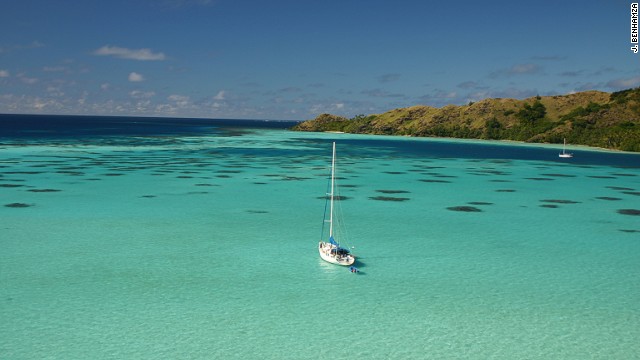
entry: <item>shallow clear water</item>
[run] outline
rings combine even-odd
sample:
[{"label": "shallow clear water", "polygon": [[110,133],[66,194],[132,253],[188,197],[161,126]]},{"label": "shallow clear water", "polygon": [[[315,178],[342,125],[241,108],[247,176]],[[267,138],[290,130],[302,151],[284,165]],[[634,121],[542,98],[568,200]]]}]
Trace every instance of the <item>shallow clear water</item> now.
[{"label": "shallow clear water", "polygon": [[[495,143],[289,132],[275,129],[243,129],[233,132],[147,136],[89,137],[79,141],[36,138],[4,141],[0,147],[0,206],[0,222],[0,358],[241,358],[494,359],[633,359],[640,353],[640,217],[617,212],[622,209],[640,210],[640,156],[572,148],[577,157],[566,162],[557,159],[557,148]],[[316,248],[321,226],[332,139],[338,142],[338,175],[343,197],[340,205],[361,272],[356,275],[319,259]]]}]

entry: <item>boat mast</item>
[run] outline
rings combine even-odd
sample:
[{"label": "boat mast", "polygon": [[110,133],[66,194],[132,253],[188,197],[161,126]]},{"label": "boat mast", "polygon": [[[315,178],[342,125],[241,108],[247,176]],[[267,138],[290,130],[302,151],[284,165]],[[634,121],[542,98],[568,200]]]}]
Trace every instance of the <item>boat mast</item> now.
[{"label": "boat mast", "polygon": [[330,239],[333,235],[333,220],[334,198],[334,194],[335,172],[336,149],[336,144],[337,143],[333,142],[332,167],[331,165],[331,181],[330,204],[330,217],[329,221],[330,225],[329,233]]}]

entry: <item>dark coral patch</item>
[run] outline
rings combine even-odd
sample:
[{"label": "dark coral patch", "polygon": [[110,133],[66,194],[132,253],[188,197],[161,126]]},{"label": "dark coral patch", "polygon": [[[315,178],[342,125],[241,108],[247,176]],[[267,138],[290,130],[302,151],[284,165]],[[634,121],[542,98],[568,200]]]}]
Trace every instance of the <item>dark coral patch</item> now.
[{"label": "dark coral patch", "polygon": [[636,209],[620,209],[616,211],[620,214],[627,215],[640,216],[640,210]]},{"label": "dark coral patch", "polygon": [[257,214],[264,214],[268,213],[268,211],[260,210],[247,210],[248,213]]},{"label": "dark coral patch", "polygon": [[157,196],[155,195],[144,195],[140,197],[144,198],[154,198]]},{"label": "dark coral patch", "polygon": [[564,204],[576,204],[581,202],[579,202],[570,200],[554,199],[547,199],[539,201],[547,203]]},{"label": "dark coral patch", "polygon": [[290,181],[297,181],[308,180],[311,178],[303,177],[289,176],[285,176],[281,178],[283,179],[281,180]]},{"label": "dark coral patch", "polygon": [[[347,200],[350,198],[346,196],[334,196],[333,199],[337,201]],[[321,196],[323,197],[318,197],[318,199],[322,199],[325,200],[330,199],[330,196]]]},{"label": "dark coral patch", "polygon": [[9,172],[4,172],[4,174],[17,175],[30,175],[41,174],[44,172],[36,171],[13,171]]},{"label": "dark coral patch", "polygon": [[471,206],[456,206],[452,207],[447,207],[447,210],[462,212],[482,212],[482,210],[478,208]]},{"label": "dark coral patch", "polygon": [[217,173],[221,173],[234,174],[242,173],[242,171],[240,170],[219,170],[221,171],[217,171]]},{"label": "dark coral patch", "polygon": [[634,191],[623,191],[624,194],[639,196],[640,196],[640,192]]},{"label": "dark coral patch", "polygon": [[549,173],[545,174],[540,174],[544,176],[555,177],[566,177],[570,178],[577,177],[574,175],[565,174],[555,173]]},{"label": "dark coral patch", "polygon": [[369,199],[374,200],[385,201],[389,201],[400,202],[410,200],[410,198],[396,197],[381,196],[377,196],[375,197],[369,197]]},{"label": "dark coral patch", "polygon": [[419,181],[425,182],[428,183],[451,183],[451,181],[444,180],[428,179],[420,179]]},{"label": "dark coral patch", "polygon": [[473,205],[493,205],[493,203],[489,202],[468,202],[468,204]]},{"label": "dark coral patch", "polygon": [[511,193],[509,192],[514,192],[517,190],[509,189],[499,189],[495,191],[498,192],[504,192]]},{"label": "dark coral patch", "polygon": [[375,190],[378,192],[386,194],[394,194],[405,193],[409,193],[409,191],[403,190]]},{"label": "dark coral patch", "polygon": [[619,231],[629,233],[640,233],[640,230],[626,229],[619,229]]},{"label": "dark coral patch", "polygon": [[16,208],[23,208],[32,206],[34,205],[23,203],[12,203],[8,204],[5,204],[5,207]]},{"label": "dark coral patch", "polygon": [[405,174],[405,172],[395,171],[385,171],[384,173],[396,175],[403,174]]},{"label": "dark coral patch", "polygon": [[113,177],[122,176],[125,174],[119,173],[107,173],[103,175],[105,176],[109,176]]},{"label": "dark coral patch", "polygon": [[607,186],[605,187],[613,190],[628,191],[632,191],[635,189],[631,188],[624,187],[612,186]]},{"label": "dark coral patch", "polygon": [[544,205],[540,205],[540,207],[547,208],[556,208],[560,207],[558,205],[548,204],[542,204]]},{"label": "dark coral patch", "polygon": [[63,190],[55,189],[31,189],[27,191],[40,193],[43,192],[59,192]]},{"label": "dark coral patch", "polygon": [[456,178],[458,177],[453,175],[439,174],[432,174],[432,176],[439,178]]},{"label": "dark coral patch", "polygon": [[529,178],[525,178],[525,179],[537,181],[550,181],[555,180],[551,178],[537,177],[531,177]]},{"label": "dark coral patch", "polygon": [[18,184],[0,184],[0,187],[9,188],[11,188],[22,187],[26,185]]},{"label": "dark coral patch", "polygon": [[615,201],[622,200],[621,198],[611,197],[596,197],[596,199],[611,201]]},{"label": "dark coral patch", "polygon": [[612,176],[599,176],[596,175],[592,176],[586,176],[590,178],[601,179],[616,179],[616,177]]}]

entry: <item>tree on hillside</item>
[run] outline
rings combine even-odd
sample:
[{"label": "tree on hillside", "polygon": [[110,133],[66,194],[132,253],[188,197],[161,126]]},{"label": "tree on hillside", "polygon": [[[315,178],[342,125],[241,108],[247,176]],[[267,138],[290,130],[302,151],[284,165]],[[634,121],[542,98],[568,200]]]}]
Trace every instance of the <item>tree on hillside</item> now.
[{"label": "tree on hillside", "polygon": [[497,117],[493,117],[485,122],[485,128],[484,132],[485,138],[490,139],[500,139],[501,137],[502,124],[495,118]]},{"label": "tree on hillside", "polygon": [[536,100],[533,104],[534,105],[524,104],[523,109],[519,111],[516,115],[517,118],[524,122],[533,123],[545,117],[546,113],[546,108],[540,101]]}]

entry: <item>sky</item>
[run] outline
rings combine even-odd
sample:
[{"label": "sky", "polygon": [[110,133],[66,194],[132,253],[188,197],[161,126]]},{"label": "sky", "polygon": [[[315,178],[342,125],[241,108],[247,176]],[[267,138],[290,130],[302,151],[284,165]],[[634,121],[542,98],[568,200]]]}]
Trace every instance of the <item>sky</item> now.
[{"label": "sky", "polygon": [[142,116],[287,120],[309,120],[324,112],[348,117],[385,112],[399,107],[459,105],[494,97],[523,99],[531,96],[561,95],[588,90],[612,92],[640,86],[640,54],[631,52],[630,27],[630,0],[535,1],[313,0],[0,0],[0,113]]}]

